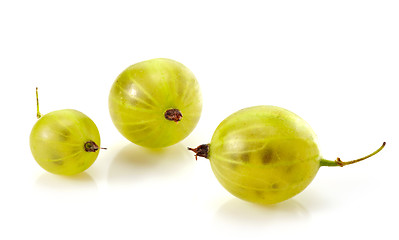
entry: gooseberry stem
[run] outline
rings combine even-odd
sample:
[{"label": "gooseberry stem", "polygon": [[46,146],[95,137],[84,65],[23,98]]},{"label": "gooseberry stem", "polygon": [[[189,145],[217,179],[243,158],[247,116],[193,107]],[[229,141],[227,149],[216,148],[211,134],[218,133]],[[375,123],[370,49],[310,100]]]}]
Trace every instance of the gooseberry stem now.
[{"label": "gooseberry stem", "polygon": [[323,159],[320,162],[320,166],[338,166],[342,167],[348,165],[356,163],[371,157],[378,153],[379,152],[385,147],[386,143],[387,142],[383,142],[382,146],[380,146],[377,150],[370,154],[361,158],[349,161],[343,162],[339,157],[334,161]]},{"label": "gooseberry stem", "polygon": [[40,119],[41,118],[41,114],[39,110],[39,106],[38,91],[38,87],[36,87],[36,96],[37,110],[37,119]]},{"label": "gooseberry stem", "polygon": [[188,147],[187,149],[193,151],[195,154],[195,159],[197,160],[198,155],[200,157],[208,158],[209,156],[209,144],[201,144],[203,145],[200,145],[196,148],[192,148]]}]

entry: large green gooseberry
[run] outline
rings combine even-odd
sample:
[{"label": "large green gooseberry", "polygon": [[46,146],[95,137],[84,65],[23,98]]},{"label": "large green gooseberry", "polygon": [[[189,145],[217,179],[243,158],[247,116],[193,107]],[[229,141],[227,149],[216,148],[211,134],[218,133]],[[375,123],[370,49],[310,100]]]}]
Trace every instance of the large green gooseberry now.
[{"label": "large green gooseberry", "polygon": [[304,190],[312,181],[321,166],[343,166],[357,162],[376,154],[385,146],[385,142],[377,151],[363,158],[343,163],[339,158],[335,161],[323,160],[318,148],[315,134],[309,125],[301,118],[288,110],[274,106],[257,106],[240,110],[223,120],[214,132],[210,144],[204,144],[194,149],[188,148],[199,156],[208,158],[215,176],[225,189],[237,197],[247,201],[264,204],[273,204],[289,199]]},{"label": "large green gooseberry", "polygon": [[184,65],[174,60],[162,58],[158,58],[137,63],[124,70],[117,78],[113,84],[109,96],[109,110],[113,123],[122,135],[132,142],[145,147],[154,148],[159,148],[172,145],[184,139],[190,134],[197,124],[201,115],[202,105],[202,99],[199,85],[193,73]]}]

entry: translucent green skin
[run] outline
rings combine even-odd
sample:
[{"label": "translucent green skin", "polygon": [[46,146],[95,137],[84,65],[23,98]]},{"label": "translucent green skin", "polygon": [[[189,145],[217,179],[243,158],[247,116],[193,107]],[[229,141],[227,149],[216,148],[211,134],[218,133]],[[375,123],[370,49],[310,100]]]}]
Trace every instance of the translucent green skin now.
[{"label": "translucent green skin", "polygon": [[[182,64],[173,60],[167,59],[153,59],[135,64],[129,67],[120,74],[114,82],[109,95],[109,111],[114,124],[121,134],[133,143],[146,147],[153,148],[158,148],[172,145],[182,140],[190,134],[197,124],[199,120],[202,108],[202,99],[198,82],[192,72]],[[179,109],[183,116],[178,123],[166,119],[164,115],[167,109]]]},{"label": "translucent green skin", "polygon": [[92,165],[98,156],[99,150],[95,152],[86,152],[84,147],[86,142],[91,141],[95,142],[99,146],[101,145],[99,132],[94,122],[84,114],[78,111],[70,109],[65,109],[52,112],[45,115],[38,120],[31,131],[30,138],[30,147],[34,158],[41,167],[51,173],[65,175],[73,175],[84,171]]},{"label": "translucent green skin", "polygon": [[215,131],[211,141],[208,157],[211,163],[212,169],[219,182],[231,193],[237,197],[247,201],[264,204],[271,204],[283,201],[292,197],[305,189],[315,176],[320,166],[321,157],[316,142],[316,135],[307,123],[297,115],[285,109],[273,106],[257,106],[241,110],[231,115],[222,122]]}]

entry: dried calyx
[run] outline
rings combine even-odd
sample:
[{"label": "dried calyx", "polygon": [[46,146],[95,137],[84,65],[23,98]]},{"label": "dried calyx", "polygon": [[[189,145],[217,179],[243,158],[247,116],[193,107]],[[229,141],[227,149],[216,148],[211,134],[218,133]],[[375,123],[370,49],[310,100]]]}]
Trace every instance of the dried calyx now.
[{"label": "dried calyx", "polygon": [[209,152],[209,144],[203,144],[201,145],[200,145],[196,148],[192,148],[188,147],[188,150],[190,150],[194,152],[195,154],[195,159],[197,160],[198,155],[200,157],[208,158]]},{"label": "dried calyx", "polygon": [[181,112],[177,109],[169,109],[165,111],[164,115],[165,119],[176,122],[176,123],[180,121],[182,118],[183,117]]},{"label": "dried calyx", "polygon": [[95,152],[99,150],[99,149],[103,149],[105,150],[108,148],[100,148],[95,142],[90,140],[91,141],[87,141],[84,145],[85,151],[88,152]]}]

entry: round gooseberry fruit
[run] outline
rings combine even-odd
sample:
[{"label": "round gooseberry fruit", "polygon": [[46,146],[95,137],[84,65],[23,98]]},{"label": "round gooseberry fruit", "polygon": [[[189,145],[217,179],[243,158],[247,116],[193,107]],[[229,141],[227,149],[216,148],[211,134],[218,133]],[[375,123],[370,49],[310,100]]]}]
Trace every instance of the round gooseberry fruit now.
[{"label": "round gooseberry fruit", "polygon": [[84,114],[76,110],[70,109],[59,110],[51,112],[42,116],[39,111],[38,93],[36,87],[37,111],[37,118],[39,119],[33,127],[30,136],[30,147],[34,158],[41,167],[51,173],[63,175],[73,175],[84,171],[92,165],[98,156],[100,147],[100,137],[99,132],[94,122]]},{"label": "round gooseberry fruit", "polygon": [[146,147],[153,148],[159,148],[172,145],[182,140],[190,134],[197,124],[199,120],[202,108],[202,99],[198,82],[192,72],[182,64],[176,61],[170,59],[158,58],[137,63],[124,70],[117,78],[112,86],[109,97],[109,109],[112,120],[114,124],[121,134],[133,143]]},{"label": "round gooseberry fruit", "polygon": [[385,141],[380,148],[368,156],[348,162],[342,162],[339,157],[335,162],[321,158],[316,141],[316,135],[308,124],[301,118],[288,110],[274,106],[257,106],[240,110],[223,120],[215,131],[210,144],[204,144],[194,149],[188,148],[196,153],[195,157],[200,156],[209,159],[213,172],[220,183],[231,193],[237,197],[247,201],[264,204],[274,204],[289,199],[304,190],[313,179],[321,166],[343,166],[363,160],[376,154],[385,146]]}]

